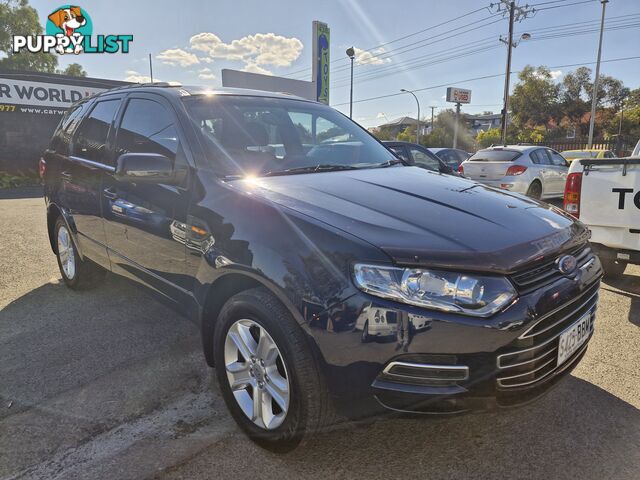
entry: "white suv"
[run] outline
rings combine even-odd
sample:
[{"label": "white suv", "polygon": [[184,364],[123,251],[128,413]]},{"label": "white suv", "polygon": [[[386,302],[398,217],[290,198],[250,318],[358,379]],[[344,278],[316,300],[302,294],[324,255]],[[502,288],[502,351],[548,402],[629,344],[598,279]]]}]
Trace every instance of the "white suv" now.
[{"label": "white suv", "polygon": [[509,146],[494,146],[479,151],[461,164],[459,172],[471,179],[492,186],[527,195],[533,198],[542,199],[563,197],[564,189],[569,164],[559,153],[549,148],[541,146],[507,145]]}]

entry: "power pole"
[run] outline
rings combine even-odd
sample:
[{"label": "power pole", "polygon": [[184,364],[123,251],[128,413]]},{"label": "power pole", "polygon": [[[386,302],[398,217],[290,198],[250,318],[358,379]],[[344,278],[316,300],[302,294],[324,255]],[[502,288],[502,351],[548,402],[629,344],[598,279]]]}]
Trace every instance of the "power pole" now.
[{"label": "power pole", "polygon": [[599,80],[603,35],[605,15],[606,5],[609,0],[600,0],[602,5],[602,12],[600,30],[599,43],[598,47],[596,69],[594,83],[592,91],[592,102],[589,128],[588,149],[592,149],[595,118],[599,84]]},{"label": "power pole", "polygon": [[428,107],[431,109],[431,129],[430,133],[433,133],[434,125],[434,110],[439,107],[432,106]]},{"label": "power pole", "polygon": [[[507,45],[507,59],[505,77],[503,104],[503,108],[501,114],[502,127],[501,138],[502,143],[506,145],[509,101],[509,93],[511,68],[512,50],[519,42],[514,43],[513,38],[514,22],[519,22],[526,18],[535,14],[536,10],[526,5],[523,7],[518,7],[515,1],[503,0],[496,4],[491,4],[490,8],[496,8],[497,12],[509,17],[509,25],[508,36],[507,40],[500,38],[500,40]],[[522,35],[523,40],[530,38],[529,34]]]},{"label": "power pole", "polygon": [[152,61],[152,57],[150,52],[148,55],[149,60],[150,76],[150,80],[152,84],[153,82],[153,76]]}]

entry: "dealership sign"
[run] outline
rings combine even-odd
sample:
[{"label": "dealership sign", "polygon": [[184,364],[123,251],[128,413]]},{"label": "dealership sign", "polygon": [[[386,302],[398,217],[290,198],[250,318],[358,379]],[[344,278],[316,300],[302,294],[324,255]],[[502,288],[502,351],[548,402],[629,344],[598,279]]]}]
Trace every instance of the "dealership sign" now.
[{"label": "dealership sign", "polygon": [[455,87],[448,87],[446,95],[446,101],[455,103],[468,104],[471,102],[471,90],[457,88]]},{"label": "dealership sign", "polygon": [[329,104],[330,74],[330,30],[326,24],[315,20],[313,23],[313,79],[316,84],[316,95],[317,101],[327,104]]},{"label": "dealership sign", "polygon": [[35,82],[0,78],[0,104],[11,105],[22,105],[65,108],[69,107],[73,103],[85,97],[91,96],[103,91],[105,89],[80,86],[56,84],[52,83]]}]

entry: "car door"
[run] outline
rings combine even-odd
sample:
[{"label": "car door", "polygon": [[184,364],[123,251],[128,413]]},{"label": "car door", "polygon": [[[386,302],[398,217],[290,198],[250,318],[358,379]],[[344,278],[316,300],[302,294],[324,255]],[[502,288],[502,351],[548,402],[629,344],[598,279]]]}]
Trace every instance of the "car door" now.
[{"label": "car door", "polygon": [[558,195],[563,194],[567,175],[568,173],[568,163],[564,157],[554,150],[550,149],[547,149],[547,153],[551,161],[551,167],[554,173],[553,188],[553,193]]},{"label": "car door", "polygon": [[437,172],[441,172],[442,168],[442,164],[440,160],[423,150],[417,147],[409,146],[408,150],[412,160],[412,164],[428,170]]},{"label": "car door", "polygon": [[113,128],[113,123],[121,103],[121,97],[107,97],[87,106],[88,111],[84,116],[76,130],[70,146],[70,154],[65,162],[61,172],[62,182],[62,195],[64,206],[68,211],[77,230],[77,239],[80,252],[103,266],[109,266],[108,256],[106,250],[106,239],[101,211],[101,190],[102,176],[109,167],[110,138]]},{"label": "car door", "polygon": [[[107,244],[113,270],[137,280],[165,296],[182,304],[191,294],[193,279],[187,272],[185,246],[189,198],[188,177],[182,185],[168,185],[160,183],[134,183],[116,180],[112,172],[105,177],[102,194]],[[128,97],[119,120],[115,141],[115,158],[127,153],[149,153],[162,154],[171,160],[174,169],[189,170],[190,163],[175,113],[169,103],[159,95],[149,94],[135,94]]]},{"label": "car door", "polygon": [[541,179],[542,183],[542,194],[545,196],[555,194],[555,189],[554,182],[556,179],[556,172],[552,169],[551,159],[547,152],[547,150],[543,148],[539,148],[530,152],[529,154],[535,171],[535,176]]}]

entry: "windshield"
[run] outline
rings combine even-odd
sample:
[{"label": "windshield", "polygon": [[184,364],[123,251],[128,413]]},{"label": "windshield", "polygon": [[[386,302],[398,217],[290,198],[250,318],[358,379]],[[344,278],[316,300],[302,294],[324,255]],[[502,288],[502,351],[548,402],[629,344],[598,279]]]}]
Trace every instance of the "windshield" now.
[{"label": "windshield", "polygon": [[216,95],[185,98],[185,104],[190,115],[205,139],[205,146],[216,170],[226,176],[259,176],[389,166],[399,162],[389,151],[358,125],[328,106],[298,100],[261,97]]},{"label": "windshield", "polygon": [[520,156],[522,152],[511,150],[480,150],[470,157],[468,161],[476,161],[499,162],[510,162],[514,160]]}]

